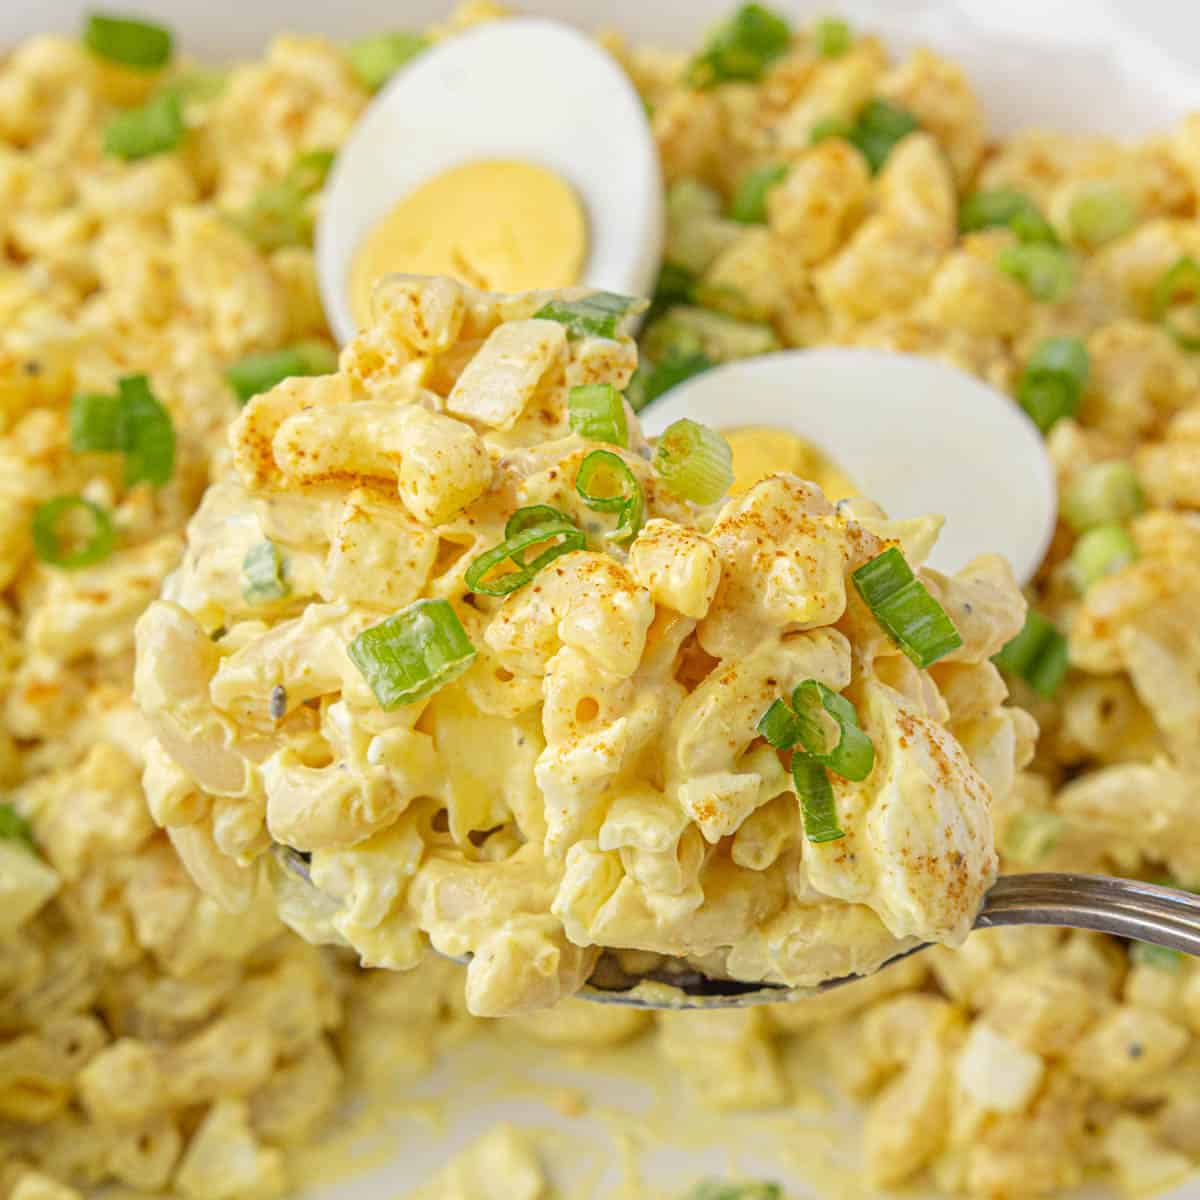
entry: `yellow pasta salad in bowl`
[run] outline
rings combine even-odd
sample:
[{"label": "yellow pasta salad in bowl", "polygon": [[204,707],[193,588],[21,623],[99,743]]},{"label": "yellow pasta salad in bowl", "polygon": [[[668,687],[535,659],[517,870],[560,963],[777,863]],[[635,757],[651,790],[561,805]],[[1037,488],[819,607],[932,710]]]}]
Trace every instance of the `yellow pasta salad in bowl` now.
[{"label": "yellow pasta salad in bowl", "polygon": [[[367,965],[410,969],[427,949],[466,957],[470,1010],[491,1016],[553,1004],[585,983],[602,951],[658,955],[720,978],[801,986],[868,971],[920,941],[962,942],[996,873],[991,814],[1033,752],[1033,720],[1003,703],[1007,691],[990,659],[1021,630],[1026,606],[1004,560],[984,555],[952,577],[919,567],[939,528],[935,518],[895,525],[865,499],[831,504],[814,484],[779,474],[728,500],[730,450],[718,433],[684,419],[650,446],[622,395],[637,369],[637,346],[623,328],[638,304],[606,292],[486,294],[444,278],[389,276],[377,288],[373,323],[343,350],[336,374],[292,378],[251,399],[231,428],[229,456],[191,522],[183,562],[139,621],[135,694],[155,734],[146,781],[150,806],[199,883],[234,907],[257,896],[263,874],[275,875],[285,918],[312,940],[350,945]],[[309,898],[270,863],[272,844],[303,854],[316,893]]]}]

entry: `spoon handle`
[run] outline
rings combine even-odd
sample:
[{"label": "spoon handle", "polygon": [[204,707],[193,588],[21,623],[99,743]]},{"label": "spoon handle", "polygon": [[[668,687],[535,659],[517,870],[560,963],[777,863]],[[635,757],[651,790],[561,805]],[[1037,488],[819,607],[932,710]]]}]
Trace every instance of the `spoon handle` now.
[{"label": "spoon handle", "polygon": [[1200,895],[1132,880],[1092,875],[1044,873],[1001,876],[992,887],[976,923],[977,928],[1029,924],[1074,927],[1125,937],[1200,956]]}]

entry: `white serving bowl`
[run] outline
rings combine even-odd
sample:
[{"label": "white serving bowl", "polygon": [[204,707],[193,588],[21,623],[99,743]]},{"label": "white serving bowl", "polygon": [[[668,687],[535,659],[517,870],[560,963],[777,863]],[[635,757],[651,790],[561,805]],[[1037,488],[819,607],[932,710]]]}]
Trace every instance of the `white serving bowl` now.
[{"label": "white serving bowl", "polygon": [[[449,1052],[433,1074],[397,1087],[395,1115],[344,1141],[345,1157],[363,1169],[350,1178],[318,1179],[313,1194],[320,1200],[394,1200],[431,1175],[450,1155],[502,1119],[536,1127],[558,1181],[591,1182],[596,1197],[622,1194],[621,1140],[642,1141],[651,1110],[667,1114],[668,1140],[640,1157],[643,1174],[655,1188],[670,1196],[699,1175],[734,1173],[783,1181],[790,1195],[867,1195],[862,1184],[855,1185],[851,1135],[827,1137],[827,1130],[851,1130],[852,1116],[813,1085],[787,1113],[703,1115],[666,1081],[649,1082],[642,1051],[622,1052],[620,1071],[601,1062],[593,1068],[542,1047],[467,1043]],[[1180,0],[885,0],[772,0],[773,6],[799,20],[836,9],[858,25],[875,29],[899,52],[927,43],[962,64],[985,102],[992,128],[1001,132],[1032,124],[1134,137],[1160,129],[1200,103],[1200,7]],[[345,39],[395,26],[417,27],[445,16],[450,0],[253,0],[240,6],[208,0],[107,0],[102,6],[154,14],[172,25],[189,55],[223,59],[256,55],[275,30],[313,31]],[[694,45],[705,27],[735,6],[730,0],[528,0],[523,11],[571,20],[586,28],[617,27],[639,40],[675,46]],[[95,0],[0,0],[0,51],[33,32],[76,30]],[[543,1096],[553,1087],[581,1088],[594,1101],[583,1117],[563,1117]],[[1173,1191],[1169,1200],[1200,1200],[1200,1179]],[[429,1120],[436,1109],[447,1119]]]}]

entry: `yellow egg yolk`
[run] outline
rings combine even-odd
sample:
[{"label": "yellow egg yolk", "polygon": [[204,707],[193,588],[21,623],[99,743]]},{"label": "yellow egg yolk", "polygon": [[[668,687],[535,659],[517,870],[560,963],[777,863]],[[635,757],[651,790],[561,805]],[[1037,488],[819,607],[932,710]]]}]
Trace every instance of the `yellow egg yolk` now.
[{"label": "yellow egg yolk", "polygon": [[569,286],[579,281],[588,249],[587,223],[581,203],[572,188],[556,173],[532,163],[506,160],[481,160],[454,167],[432,177],[401,199],[360,241],[350,269],[350,294],[353,317],[360,328],[369,323],[373,285],[381,276],[393,273],[451,276],[482,290],[508,293]]},{"label": "yellow egg yolk", "polygon": [[724,435],[732,448],[734,478],[731,493],[743,492],[764,478],[774,474],[791,473],[818,484],[831,501],[861,494],[859,489],[832,460],[813,444],[789,431],[764,427],[745,427],[726,431]]}]

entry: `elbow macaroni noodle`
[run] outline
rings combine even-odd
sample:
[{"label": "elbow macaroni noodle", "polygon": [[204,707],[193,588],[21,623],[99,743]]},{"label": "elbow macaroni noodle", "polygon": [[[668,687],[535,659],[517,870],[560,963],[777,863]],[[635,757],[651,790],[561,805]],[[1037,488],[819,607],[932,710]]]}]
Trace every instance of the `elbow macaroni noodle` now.
[{"label": "elbow macaroni noodle", "polygon": [[[1080,408],[1046,437],[1063,490],[1096,463],[1131,462],[1144,504],[1126,523],[1138,557],[1079,594],[1068,562],[1076,534],[1064,524],[1028,598],[1069,637],[1071,671],[1052,699],[1003,678],[987,659],[1018,623],[1021,603],[1001,565],[985,557],[955,579],[922,576],[963,632],[963,650],[918,673],[861,610],[846,568],[892,539],[918,564],[937,529],[893,526],[858,499],[831,509],[811,485],[780,478],[711,511],[695,512],[660,488],[635,423],[623,459],[648,492],[648,519],[626,554],[607,554],[572,483],[586,444],[568,434],[562,397],[576,383],[629,385],[640,355],[631,339],[566,339],[529,298],[485,298],[447,281],[388,285],[374,326],[344,352],[337,376],[291,379],[238,412],[224,369],[243,355],[327,337],[307,245],[259,246],[226,218],[284,179],[302,152],[337,148],[370,97],[334,43],[284,34],[212,89],[186,93],[187,140],[175,151],[125,163],[101,151],[111,115],[148,99],[165,73],[123,69],[64,36],[32,36],[0,61],[0,798],[29,821],[36,848],[0,837],[0,1200],[73,1200],[100,1187],[196,1200],[270,1199],[299,1185],[294,1165],[343,1097],[378,1076],[427,1068],[445,1032],[465,1026],[462,970],[426,952],[475,953],[465,1001],[486,1012],[549,1004],[582,983],[600,945],[637,944],[731,976],[783,978],[869,966],[915,935],[957,940],[992,869],[991,826],[1004,870],[1071,869],[1200,883],[1194,804],[1200,686],[1198,362],[1157,319],[1154,287],[1181,256],[1200,258],[1200,115],[1139,144],[1032,129],[995,141],[964,71],[929,48],[896,60],[869,34],[825,58],[801,30],[761,80],[696,91],[683,84],[685,58],[602,35],[649,105],[669,191],[668,257],[695,280],[677,316],[698,349],[717,357],[830,341],[934,355],[1011,392],[1044,337],[1083,338],[1091,365]],[[556,1046],[610,1047],[636,1038],[709,1106],[753,1109],[790,1103],[799,1044],[863,1108],[862,1175],[873,1190],[917,1182],[948,1196],[1054,1195],[1097,1173],[1131,1196],[1169,1187],[1200,1165],[1200,969],[1087,934],[1028,928],[975,935],[803,1004],[719,1013],[646,1014],[573,1002],[487,1024]],[[876,744],[876,773],[836,791],[845,842],[806,844],[786,769],[752,734],[766,700],[807,676],[848,693]],[[384,713],[344,650],[349,638],[424,595],[453,603],[478,653],[469,672],[421,704]],[[118,456],[70,449],[69,402],[144,372],[176,427],[175,473],[165,487],[125,486]],[[1047,304],[995,265],[1009,230],[957,231],[964,196],[1001,187],[1030,196],[1075,258],[1075,289]],[[509,600],[466,599],[465,572],[517,505],[559,506],[589,533],[589,551],[560,558]],[[539,1200],[549,1185],[533,1151],[504,1125],[458,1156],[421,1196]],[[29,520],[39,503],[76,492],[113,514],[118,549],[101,563],[65,572],[35,558]],[[850,121],[876,96],[917,118],[877,175],[846,140],[810,141],[818,121]],[[951,804],[969,888],[894,868],[936,804]],[[1098,186],[1118,189],[1134,210],[1130,229],[1097,244],[1072,221],[1077,198]],[[241,564],[266,539],[286,554],[285,593],[247,602]],[[786,165],[757,225],[722,215],[747,170]],[[325,902],[266,866],[271,837],[307,848]],[[502,11],[475,1],[429,34],[437,39]],[[142,663],[134,705],[134,625],[141,620]],[[929,784],[940,758],[952,766],[944,793]]]}]

